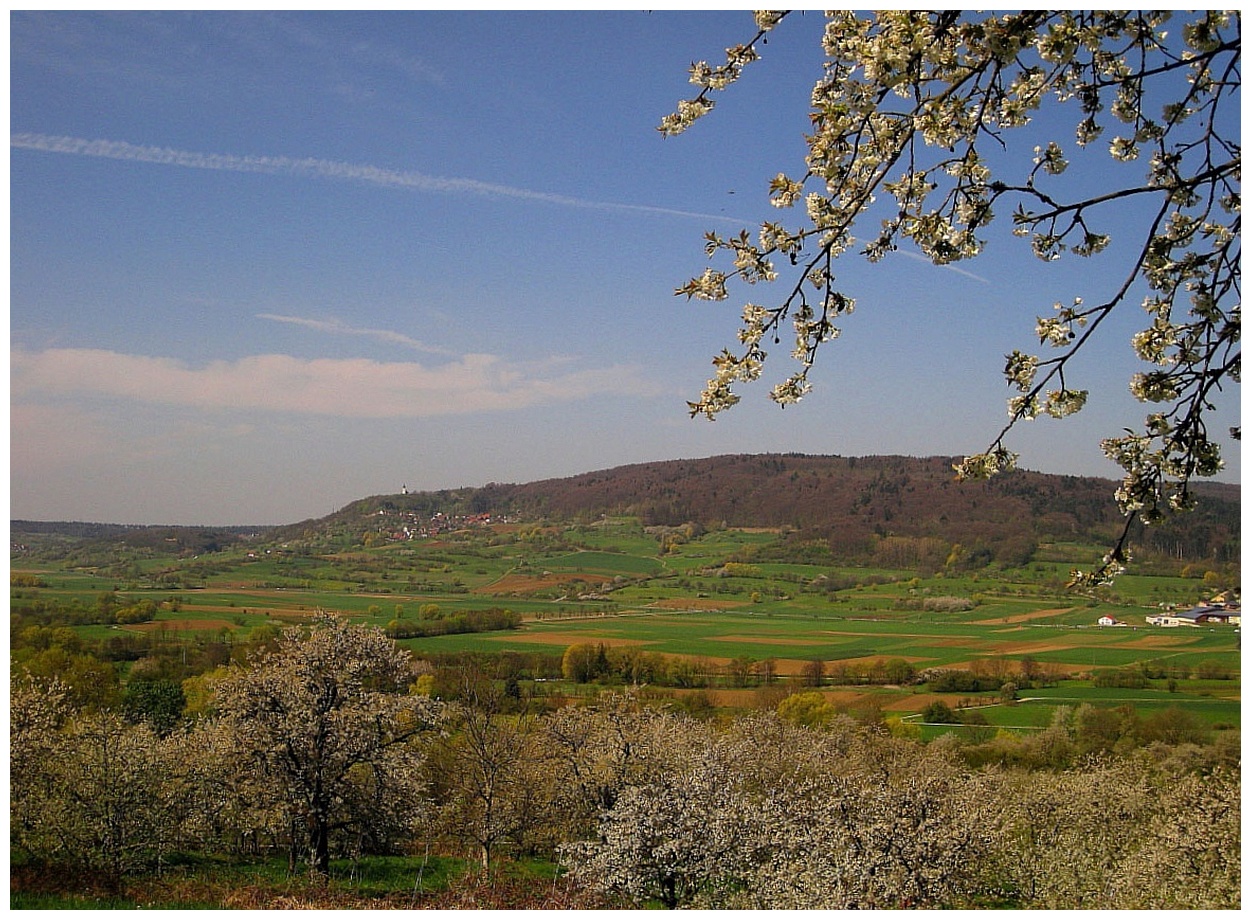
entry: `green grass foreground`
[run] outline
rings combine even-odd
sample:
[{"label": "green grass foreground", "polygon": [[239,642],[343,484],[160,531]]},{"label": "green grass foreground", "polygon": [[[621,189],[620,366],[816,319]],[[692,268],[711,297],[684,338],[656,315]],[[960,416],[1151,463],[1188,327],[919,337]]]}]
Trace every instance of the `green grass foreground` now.
[{"label": "green grass foreground", "polygon": [[265,910],[284,909],[395,910],[418,909],[562,909],[597,906],[586,894],[574,892],[557,874],[555,865],[542,861],[504,862],[486,876],[474,863],[452,856],[367,856],[355,861],[334,860],[328,879],[311,879],[304,874],[289,875],[285,861],[246,862],[190,857],[175,862],[160,873],[129,877],[120,892],[111,891],[103,878],[94,878],[78,869],[62,872],[53,867],[16,862],[11,867],[10,910]]}]

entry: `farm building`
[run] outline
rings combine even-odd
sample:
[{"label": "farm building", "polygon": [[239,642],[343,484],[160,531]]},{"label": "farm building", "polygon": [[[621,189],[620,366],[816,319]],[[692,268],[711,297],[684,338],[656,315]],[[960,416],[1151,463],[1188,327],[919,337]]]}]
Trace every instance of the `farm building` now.
[{"label": "farm building", "polygon": [[1185,611],[1176,611],[1166,614],[1156,615],[1147,617],[1147,624],[1167,627],[1184,626],[1197,626],[1211,624],[1229,624],[1240,625],[1240,608],[1221,605],[1201,605]]},{"label": "farm building", "polygon": [[1185,625],[1195,625],[1181,620],[1174,614],[1170,613],[1147,616],[1146,620],[1147,624],[1152,626],[1169,627],[1175,627]]},{"label": "farm building", "polygon": [[1195,624],[1193,625],[1224,623],[1240,624],[1240,608],[1233,608],[1217,604],[1219,605],[1203,605],[1175,614],[1179,618]]}]

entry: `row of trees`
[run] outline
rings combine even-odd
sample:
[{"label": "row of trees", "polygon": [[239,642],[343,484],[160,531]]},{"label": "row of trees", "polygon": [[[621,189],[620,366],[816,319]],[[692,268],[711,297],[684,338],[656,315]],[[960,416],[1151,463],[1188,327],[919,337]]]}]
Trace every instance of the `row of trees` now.
[{"label": "row of trees", "polygon": [[[1018,688],[1046,685],[1064,676],[1060,666],[1040,663],[1028,655],[1019,660],[999,658],[975,660],[968,669],[934,668],[919,671],[904,657],[825,661],[817,658],[803,662],[795,675],[780,676],[777,658],[758,659],[743,654],[722,663],[703,656],[668,655],[629,645],[607,645],[601,641],[568,645],[560,661],[559,677],[579,684],[644,685],[684,688],[743,687],[770,687],[782,681],[790,686],[820,687],[826,685],[908,685],[926,683],[934,692],[969,692],[996,691],[1009,680]],[[1179,665],[1167,673],[1154,670],[1155,663],[1149,663],[1152,669],[1142,673],[1158,677],[1186,677],[1191,671]],[[953,602],[963,610],[964,598],[934,598],[941,610]],[[1216,677],[1213,662],[1202,669],[1205,677]]]},{"label": "row of trees", "polygon": [[[14,593],[13,607],[16,612],[49,624],[75,626],[97,624],[132,624],[152,621],[163,605],[175,609],[180,602],[172,597],[159,602],[149,597],[130,598],[113,591],[101,592],[90,605],[79,599],[68,601],[41,598],[35,591],[28,598],[19,590]],[[10,579],[16,589],[19,582],[24,582],[37,576],[14,577]],[[36,585],[22,584],[21,587],[40,587]]]},{"label": "row of trees", "polygon": [[[667,655],[633,646],[607,646],[603,643],[575,643],[567,648],[561,660],[560,676],[581,685],[587,683],[645,685],[690,689],[717,687],[770,687],[780,682],[777,659],[770,657],[758,659],[742,654],[722,664],[703,656]],[[870,662],[826,662],[816,659],[803,663],[797,676],[799,684],[812,687],[822,686],[830,677],[837,683],[874,684],[904,684],[914,682],[917,672],[905,659],[897,658]]]},{"label": "row of trees", "polygon": [[394,639],[515,629],[521,624],[521,616],[512,610],[499,608],[459,611],[444,615],[437,605],[427,604],[422,607],[417,621],[398,617],[388,622],[385,633]]},{"label": "row of trees", "polygon": [[788,710],[744,716],[724,725],[645,705],[633,694],[608,694],[593,703],[539,714],[509,712],[500,683],[466,663],[454,703],[413,692],[413,662],[381,631],[326,618],[305,629],[287,629],[269,648],[215,678],[196,722],[162,735],[147,722],[132,725],[113,712],[79,710],[55,681],[21,680],[11,688],[11,845],[32,859],[104,872],[119,884],[131,873],[158,867],[173,853],[287,854],[291,865],[326,874],[332,857],[441,848],[473,853],[487,869],[502,857],[536,854],[560,860],[580,887],[616,903],[719,907],[924,907],[1004,904],[1031,907],[1230,907],[1239,902],[1239,786],[1236,747],[1164,746],[1072,765],[1075,719],[1064,712],[1053,727],[1027,740],[1034,769],[999,765],[973,770],[952,739],[921,746],[836,714],[807,722]]}]

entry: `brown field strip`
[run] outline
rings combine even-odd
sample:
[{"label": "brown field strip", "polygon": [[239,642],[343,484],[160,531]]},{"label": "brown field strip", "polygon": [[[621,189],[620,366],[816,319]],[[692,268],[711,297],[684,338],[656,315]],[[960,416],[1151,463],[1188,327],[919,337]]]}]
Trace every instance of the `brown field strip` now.
[{"label": "brown field strip", "polygon": [[223,628],[230,629],[238,628],[234,624],[226,620],[208,619],[180,619],[178,620],[167,620],[121,625],[119,629],[146,632],[157,631],[163,629],[171,631],[215,631]]},{"label": "brown field strip", "polygon": [[1187,636],[1183,634],[1171,634],[1169,635],[1157,635],[1143,637],[1119,644],[1118,647],[1125,648],[1159,649],[1172,648],[1188,645],[1198,640],[1202,636]]},{"label": "brown field strip", "polygon": [[1078,642],[1058,642],[1035,641],[1030,642],[1004,643],[990,646],[990,650],[997,654],[1030,654],[1069,651],[1078,648],[1087,647]]},{"label": "brown field strip", "polygon": [[699,598],[694,599],[670,598],[656,601],[646,606],[652,609],[679,610],[707,610],[711,611],[731,609],[745,606],[748,602],[718,600]]},{"label": "brown field strip", "polygon": [[643,646],[650,644],[648,640],[598,636],[579,633],[540,632],[534,633],[511,630],[503,633],[483,634],[483,638],[487,638],[506,643],[516,642],[534,644],[566,645],[602,645],[606,647]]},{"label": "brown field strip", "polygon": [[923,710],[931,703],[940,701],[946,703],[951,703],[951,694],[937,694],[919,693],[885,701],[882,705],[883,710],[915,712]]},{"label": "brown field strip", "polygon": [[[770,689],[767,687],[729,689],[719,688],[706,691],[715,705],[740,708],[754,708],[761,693]],[[863,699],[868,699],[870,695],[852,690],[818,690],[826,700],[837,706],[849,706]],[[677,694],[681,696],[695,691],[677,690]],[[775,691],[785,694],[787,688],[775,687]]]},{"label": "brown field strip", "polygon": [[580,572],[578,573],[559,573],[537,576],[514,574],[506,575],[491,583],[472,589],[474,594],[526,594],[549,589],[574,582],[596,583],[601,585],[612,580],[612,576]]},{"label": "brown field strip", "polygon": [[1021,623],[1070,613],[1078,608],[1072,607],[1033,611],[1028,613],[1015,614],[1000,618],[995,618],[984,620],[972,620],[968,622],[973,625],[983,625],[994,622],[1007,623]]},{"label": "brown field strip", "polygon": [[920,662],[929,660],[930,656],[886,655],[872,655],[853,658],[837,659],[826,664],[838,665],[861,664],[871,667],[877,664],[884,664],[891,661]]}]

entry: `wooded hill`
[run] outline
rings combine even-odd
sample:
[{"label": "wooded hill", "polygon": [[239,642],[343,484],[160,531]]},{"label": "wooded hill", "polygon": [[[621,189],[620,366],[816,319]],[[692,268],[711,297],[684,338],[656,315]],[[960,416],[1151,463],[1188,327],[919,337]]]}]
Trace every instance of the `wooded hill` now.
[{"label": "wooded hill", "polygon": [[[1107,479],[1015,471],[987,482],[957,483],[952,472],[953,457],[914,458],[895,456],[847,457],[768,453],[650,462],[523,484],[491,483],[481,487],[374,496],[355,501],[329,516],[277,527],[176,527],[11,521],[11,542],[16,553],[28,545],[44,552],[82,552],[85,547],[123,544],[135,549],[186,556],[228,548],[231,544],[294,540],[351,544],[367,534],[396,529],[399,518],[418,525],[441,514],[451,523],[480,515],[530,522],[551,520],[592,523],[608,516],[636,516],[647,526],[755,527],[788,529],[791,545],[819,543],[836,559],[880,558],[883,539],[934,541],[919,551],[945,554],[954,543],[1007,563],[1027,560],[1032,547],[1045,542],[1111,543],[1124,523],[1113,499],[1116,483]],[[1196,484],[1199,509],[1134,534],[1138,557],[1162,556],[1177,560],[1223,563],[1239,560],[1241,514],[1239,485],[1206,482]]]},{"label": "wooded hill", "polygon": [[[835,557],[858,558],[886,537],[931,538],[968,547],[996,547],[996,555],[1044,542],[1111,543],[1124,524],[1113,497],[1117,484],[1109,479],[1045,474],[1021,470],[984,482],[956,483],[950,457],[915,458],[895,456],[852,457],[770,454],[650,462],[523,484],[492,483],[479,488],[375,496],[354,502],[333,515],[278,530],[288,538],[369,526],[383,511],[426,519],[434,515],[507,515],[520,520],[596,521],[605,516],[633,516],[652,526],[761,527],[793,529],[797,541],[825,541]],[[1141,552],[1189,560],[1232,561],[1239,559],[1240,485],[1198,483],[1199,509],[1134,535]]]},{"label": "wooded hill", "polygon": [[44,558],[65,558],[99,550],[111,552],[120,549],[132,549],[151,555],[191,556],[224,550],[238,543],[261,539],[275,528],[254,526],[226,527],[211,527],[70,522],[45,522],[22,520],[10,520],[11,555],[36,554]]}]

